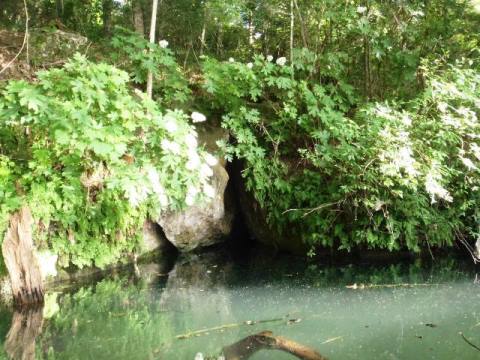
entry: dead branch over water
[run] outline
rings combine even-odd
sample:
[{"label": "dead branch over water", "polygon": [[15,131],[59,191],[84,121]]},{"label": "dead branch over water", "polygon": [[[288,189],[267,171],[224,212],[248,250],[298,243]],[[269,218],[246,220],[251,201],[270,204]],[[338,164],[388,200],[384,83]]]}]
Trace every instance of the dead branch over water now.
[{"label": "dead branch over water", "polygon": [[271,331],[264,331],[245,338],[229,346],[223,348],[223,354],[226,360],[233,360],[248,359],[255,353],[260,350],[278,350],[290,353],[300,359],[307,360],[328,360],[315,350],[309,347],[286,338],[274,335]]}]

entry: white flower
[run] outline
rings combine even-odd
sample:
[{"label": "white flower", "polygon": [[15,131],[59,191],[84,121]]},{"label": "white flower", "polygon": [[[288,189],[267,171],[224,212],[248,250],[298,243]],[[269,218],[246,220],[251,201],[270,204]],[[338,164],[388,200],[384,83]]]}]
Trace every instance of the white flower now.
[{"label": "white flower", "polygon": [[231,57],[227,60],[231,63],[235,62],[235,59],[232,57]]},{"label": "white flower", "polygon": [[147,176],[151,184],[153,192],[156,194],[158,199],[161,206],[164,207],[168,206],[169,202],[167,195],[165,194],[165,190],[161,184],[160,181],[159,175],[156,169],[152,167],[147,170]]},{"label": "white flower", "polygon": [[191,195],[189,196],[194,197],[200,192],[199,189],[191,185],[190,185],[187,190],[187,195]]},{"label": "white flower", "polygon": [[408,127],[411,126],[412,122],[412,120],[408,114],[409,113],[402,113],[402,114],[401,118],[404,125]]},{"label": "white flower", "polygon": [[277,65],[284,66],[286,64],[287,60],[285,57],[281,57],[277,59],[276,62]]},{"label": "white flower", "polygon": [[196,148],[198,144],[197,141],[196,136],[194,136],[194,135],[190,133],[185,136],[185,143],[186,143],[188,148],[190,149],[194,149]]},{"label": "white flower", "polygon": [[170,148],[171,152],[175,154],[179,154],[180,152],[180,146],[179,144],[175,142],[171,142],[170,144]]},{"label": "white flower", "polygon": [[36,258],[40,269],[40,273],[43,280],[45,280],[49,276],[57,276],[57,271],[56,264],[58,259],[58,255],[51,252],[47,250],[48,251],[40,251],[35,253]]},{"label": "white flower", "polygon": [[164,207],[168,206],[169,202],[167,195],[164,193],[158,193],[157,195],[159,202],[162,207]]},{"label": "white flower", "polygon": [[414,10],[416,11],[412,11],[411,14],[412,16],[417,17],[422,17],[424,16],[424,12],[420,10]]},{"label": "white flower", "polygon": [[195,123],[202,122],[206,121],[206,116],[201,113],[193,111],[191,115],[192,121]]},{"label": "white flower", "polygon": [[480,148],[477,144],[473,143],[470,145],[471,151],[477,160],[480,160]]},{"label": "white flower", "polygon": [[161,146],[164,151],[167,152],[171,152],[174,154],[179,154],[180,152],[180,146],[178,143],[171,141],[170,141],[167,139],[163,139],[161,142]]},{"label": "white flower", "polygon": [[188,206],[192,206],[195,202],[195,197],[190,195],[191,194],[187,194],[186,199],[185,197],[185,202],[187,205]]},{"label": "white flower", "polygon": [[150,167],[147,171],[147,177],[149,180],[155,193],[162,192],[164,191],[162,185],[161,186],[159,175],[156,169],[152,167]]},{"label": "white flower", "polygon": [[205,157],[205,159],[206,163],[210,166],[214,166],[218,164],[218,159],[212,155],[211,154],[207,154]]},{"label": "white flower", "polygon": [[357,9],[357,13],[362,14],[366,12],[367,11],[367,7],[363,6],[358,6]]},{"label": "white flower", "polygon": [[268,62],[272,62],[273,60],[273,56],[272,55],[268,55],[266,58],[266,59]]},{"label": "white flower", "polygon": [[440,102],[439,104],[438,102],[437,108],[440,112],[445,113],[447,110],[448,106],[449,105],[444,102]]},{"label": "white flower", "polygon": [[253,67],[253,63],[249,62],[249,64],[248,62],[246,66],[248,67],[246,68],[252,69]]},{"label": "white flower", "polygon": [[200,173],[202,177],[211,177],[213,174],[213,170],[206,164],[202,164],[200,168]]},{"label": "white flower", "polygon": [[198,168],[199,167],[201,163],[200,158],[197,153],[194,149],[190,149],[188,153],[188,158],[189,158],[186,164],[186,168],[189,170],[193,170]]},{"label": "white flower", "polygon": [[125,195],[129,202],[133,207],[135,207],[139,204],[139,200],[138,200],[136,188],[132,185],[133,186],[129,186],[125,191]]},{"label": "white flower", "polygon": [[162,139],[161,144],[161,148],[166,152],[168,152],[170,148],[170,141],[167,139]]},{"label": "white flower", "polygon": [[204,194],[209,197],[212,198],[215,196],[215,190],[212,186],[208,184],[204,184],[203,189]]},{"label": "white flower", "polygon": [[172,118],[168,118],[168,120],[165,124],[165,129],[170,133],[174,133],[178,128],[177,123]]},{"label": "white flower", "polygon": [[262,33],[258,32],[257,32],[254,34],[254,38],[258,40],[259,39],[262,37]]},{"label": "white flower", "polygon": [[159,46],[162,48],[164,48],[168,47],[169,43],[167,40],[160,40],[159,42]]},{"label": "white flower", "polygon": [[144,187],[137,188],[136,186],[132,185],[131,185],[126,189],[125,194],[130,204],[134,207],[136,207],[148,197],[148,191],[149,190]]},{"label": "white flower", "polygon": [[460,158],[462,162],[467,168],[469,170],[476,170],[477,168],[473,162],[469,158],[461,157]]},{"label": "white flower", "polygon": [[430,194],[431,198],[431,204],[436,203],[436,197],[452,203],[453,199],[449,192],[439,183],[441,177],[436,170],[435,165],[426,176],[425,187],[426,191]]}]

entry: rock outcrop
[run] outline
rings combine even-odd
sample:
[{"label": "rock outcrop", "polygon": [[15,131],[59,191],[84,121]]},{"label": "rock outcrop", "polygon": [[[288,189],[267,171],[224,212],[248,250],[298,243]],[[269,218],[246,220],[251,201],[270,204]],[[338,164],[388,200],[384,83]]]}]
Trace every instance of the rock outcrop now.
[{"label": "rock outcrop", "polygon": [[[225,168],[225,161],[221,160],[213,169],[212,185],[215,190],[215,197],[209,202],[192,206],[180,212],[167,212],[162,214],[158,220],[158,224],[161,226],[166,237],[179,251],[185,252],[193,250],[197,248],[209,246],[221,242],[230,234],[232,226],[234,213],[233,201],[227,190],[227,185],[229,180],[229,176]],[[211,153],[219,152],[215,141],[228,139],[228,133],[222,129],[204,125],[198,129],[199,137],[199,142]]]},{"label": "rock outcrop", "polygon": [[5,69],[4,73],[0,76],[0,80],[17,79],[30,79],[34,78],[34,74],[38,67],[45,68],[62,64],[77,52],[84,52],[88,45],[88,38],[75,33],[63,31],[50,26],[45,28],[40,28],[30,29],[28,39],[28,44],[29,48],[28,55],[26,49],[20,53],[20,56],[16,60],[12,62],[16,55],[20,50],[25,39],[25,33],[5,30],[0,30],[0,64],[0,69]]},{"label": "rock outcrop", "polygon": [[143,231],[143,240],[139,251],[136,255],[141,258],[149,256],[150,254],[162,252],[166,250],[171,247],[158,224],[152,221],[148,220],[144,222]]},{"label": "rock outcrop", "polygon": [[269,224],[267,218],[267,213],[260,205],[251,192],[247,190],[244,179],[241,177],[242,165],[240,161],[236,161],[233,167],[233,178],[235,192],[238,200],[239,210],[251,237],[257,241],[267,246],[280,250],[286,251],[291,253],[304,255],[308,250],[308,248],[299,235],[301,232],[292,227],[281,232],[276,228]]}]

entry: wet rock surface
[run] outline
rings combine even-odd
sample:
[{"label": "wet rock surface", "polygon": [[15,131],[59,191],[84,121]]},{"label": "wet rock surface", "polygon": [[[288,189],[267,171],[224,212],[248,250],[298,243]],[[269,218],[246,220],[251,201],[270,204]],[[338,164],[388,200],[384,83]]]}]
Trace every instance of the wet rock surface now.
[{"label": "wet rock surface", "polygon": [[[228,191],[227,187],[229,180],[229,176],[225,168],[225,161],[219,158],[219,162],[213,169],[212,185],[215,190],[215,196],[208,202],[192,206],[180,212],[167,212],[162,214],[158,220],[158,223],[162,228],[167,239],[180,251],[184,252],[191,251],[197,248],[213,245],[223,241],[231,232],[234,214],[234,202],[231,195]],[[218,149],[216,142],[219,140],[224,140],[228,139],[228,133],[219,127],[207,126],[204,125],[198,129],[199,137],[199,142],[211,153],[217,155]]]}]

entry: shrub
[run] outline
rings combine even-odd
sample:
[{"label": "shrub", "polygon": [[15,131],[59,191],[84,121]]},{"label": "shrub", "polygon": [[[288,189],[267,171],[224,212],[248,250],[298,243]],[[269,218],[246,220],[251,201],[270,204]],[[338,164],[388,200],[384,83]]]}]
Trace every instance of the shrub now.
[{"label": "shrub", "polygon": [[416,98],[408,103],[360,103],[353,89],[339,77],[321,81],[316,78],[316,60],[314,55],[304,51],[295,57],[296,63],[285,66],[285,60],[273,62],[261,56],[256,57],[253,64],[223,62],[207,59],[204,66],[206,91],[212,94],[211,105],[224,111],[223,126],[230,130],[235,139],[232,144],[224,144],[227,157],[243,159],[245,166],[243,173],[247,187],[267,212],[270,224],[282,231],[293,226],[307,244],[350,249],[354,247],[419,250],[424,245],[440,246],[452,244],[455,238],[476,234],[479,145],[480,134],[477,117],[479,111],[480,79],[478,72],[461,66],[423,68],[428,87]]},{"label": "shrub", "polygon": [[139,92],[131,94],[128,87],[129,77],[125,72],[103,63],[94,64],[77,55],[62,68],[37,73],[38,82],[10,81],[3,90],[0,103],[0,235],[5,230],[9,215],[22,204],[29,204],[36,220],[36,240],[39,247],[49,248],[58,253],[64,266],[71,262],[80,267],[94,263],[101,267],[118,260],[122,255],[138,247],[143,223],[148,216],[155,218],[159,211],[170,209],[177,210],[212,193],[209,181],[212,171],[207,162],[212,163],[212,156],[197,147],[196,132],[188,123],[186,115],[179,110],[162,112],[155,103]]}]

